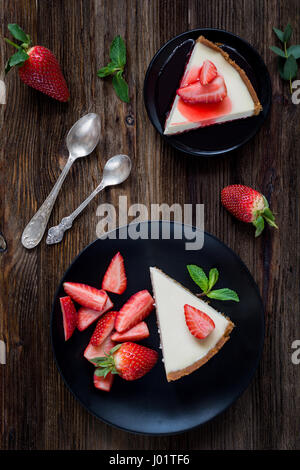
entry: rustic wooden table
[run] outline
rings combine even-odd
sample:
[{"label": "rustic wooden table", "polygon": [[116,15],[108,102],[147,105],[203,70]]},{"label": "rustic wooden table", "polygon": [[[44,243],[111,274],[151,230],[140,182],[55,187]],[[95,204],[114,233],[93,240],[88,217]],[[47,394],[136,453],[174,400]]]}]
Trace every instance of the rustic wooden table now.
[{"label": "rustic wooden table", "polygon": [[[1,449],[291,449],[300,448],[300,367],[291,363],[292,343],[299,335],[299,231],[300,146],[299,129],[300,107],[292,104],[287,83],[279,79],[275,59],[268,47],[275,42],[272,26],[283,27],[290,21],[295,28],[294,43],[300,42],[300,4],[298,0],[209,0],[64,0],[2,0],[0,4],[1,34],[7,36],[7,23],[17,22],[39,43],[50,48],[58,57],[71,91],[69,104],[60,104],[23,85],[14,70],[7,77],[8,95],[7,105],[0,105],[1,209],[1,229],[7,241],[7,251],[1,253],[0,339],[7,343],[7,365],[0,365]],[[205,229],[217,236],[242,257],[259,286],[266,310],[266,339],[262,361],[252,384],[234,406],[209,424],[185,434],[161,438],[137,436],[109,427],[88,414],[67,390],[54,364],[49,335],[51,303],[60,278],[75,256],[96,237],[96,209],[99,201],[94,200],[61,244],[49,247],[43,242],[34,250],[26,251],[19,242],[23,228],[49,192],[66,160],[63,138],[70,127],[79,117],[89,111],[100,113],[104,130],[99,147],[89,160],[76,162],[65,182],[50,220],[52,226],[77,206],[99,181],[104,161],[110,156],[121,151],[133,158],[133,175],[122,187],[104,193],[101,200],[117,204],[119,194],[127,195],[130,203],[205,203]],[[270,71],[273,87],[273,102],[271,114],[256,137],[242,148],[223,158],[205,160],[182,155],[166,145],[150,124],[144,108],[142,91],[145,71],[153,55],[167,40],[184,31],[196,27],[217,27],[236,33],[251,43],[263,57]],[[258,239],[254,240],[252,228],[236,221],[219,206],[220,188],[230,183],[244,183],[258,188],[269,198],[281,229],[277,232],[268,230]],[[125,37],[129,56],[127,71],[131,100],[129,105],[121,103],[112,92],[111,84],[97,78],[96,70],[107,62],[109,44],[117,33]],[[1,40],[1,70],[10,51]]]}]

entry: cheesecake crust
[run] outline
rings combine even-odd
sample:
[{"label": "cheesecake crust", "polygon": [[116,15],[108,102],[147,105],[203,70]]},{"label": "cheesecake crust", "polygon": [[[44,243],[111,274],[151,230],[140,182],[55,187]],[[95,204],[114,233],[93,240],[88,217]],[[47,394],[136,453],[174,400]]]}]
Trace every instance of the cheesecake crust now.
[{"label": "cheesecake crust", "polygon": [[215,346],[215,347],[210,350],[207,355],[202,358],[186,368],[177,371],[171,372],[167,374],[167,382],[178,380],[182,377],[190,374],[202,366],[210,360],[214,355],[218,353],[223,346],[230,338],[230,334],[234,327],[235,326],[228,317],[224,317],[230,322],[223,335]]},{"label": "cheesecake crust", "polygon": [[241,77],[245,84],[249,92],[254,103],[254,115],[258,115],[262,110],[262,106],[254,89],[249,79],[244,70],[237,65],[235,61],[232,60],[228,54],[219,47],[219,46],[205,38],[204,36],[200,36],[196,41],[220,53],[229,64],[234,67]]}]

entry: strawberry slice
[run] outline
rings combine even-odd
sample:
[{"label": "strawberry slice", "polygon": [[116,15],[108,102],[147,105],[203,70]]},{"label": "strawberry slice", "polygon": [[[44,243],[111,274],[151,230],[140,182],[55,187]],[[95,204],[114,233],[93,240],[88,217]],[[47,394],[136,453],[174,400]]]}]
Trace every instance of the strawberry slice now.
[{"label": "strawberry slice", "polygon": [[126,289],[127,285],[127,281],[124,264],[124,260],[119,251],[112,259],[104,276],[102,283],[102,289],[114,293],[118,294],[122,294]]},{"label": "strawberry slice", "polygon": [[147,290],[142,290],[131,296],[127,302],[123,306],[119,312],[115,322],[115,329],[120,333],[122,333],[138,324],[145,318],[149,315],[153,308],[154,300],[150,294]]},{"label": "strawberry slice", "polygon": [[89,343],[84,352],[84,357],[90,362],[94,364],[96,364],[93,360],[94,358],[103,357],[110,352],[110,350],[116,345],[115,341],[114,343],[109,335],[101,345],[96,347]]},{"label": "strawberry slice", "polygon": [[149,330],[147,325],[145,322],[141,322],[137,324],[137,325],[123,333],[120,333],[116,332],[112,334],[112,340],[117,342],[134,341],[138,341],[146,338],[150,336]]},{"label": "strawberry slice", "polygon": [[107,313],[102,317],[100,319],[97,324],[94,332],[91,338],[90,343],[94,346],[100,346],[104,341],[110,334],[114,328],[115,320],[118,314],[118,312],[113,311]]},{"label": "strawberry slice", "polygon": [[87,328],[102,315],[113,307],[113,304],[109,297],[108,297],[104,307],[101,311],[97,311],[86,307],[81,307],[78,311],[77,328],[79,331],[83,331]]},{"label": "strawberry slice", "polygon": [[206,85],[202,85],[200,81],[194,83],[184,87],[178,89],[177,94],[181,97],[184,102],[193,104],[200,103],[214,103],[221,102],[227,95],[227,91],[224,79],[220,76],[218,76],[212,81]]},{"label": "strawberry slice", "polygon": [[111,373],[107,373],[109,374],[105,377],[101,377],[96,375],[96,371],[95,370],[93,380],[95,388],[96,388],[103,391],[109,392],[111,389],[114,378],[114,375]]},{"label": "strawberry slice", "polygon": [[207,60],[205,60],[200,70],[199,78],[202,85],[206,85],[213,81],[217,76],[218,72],[216,66],[211,61]]},{"label": "strawberry slice", "polygon": [[60,302],[63,318],[63,325],[64,329],[65,341],[66,341],[71,337],[73,333],[76,328],[77,322],[77,313],[74,305],[70,297],[69,296],[65,296],[60,298]]},{"label": "strawberry slice", "polygon": [[99,290],[86,284],[69,282],[65,282],[63,285],[66,293],[74,300],[82,306],[90,308],[94,310],[101,311],[106,303],[108,297],[106,292],[102,290]]},{"label": "strawberry slice", "polygon": [[184,307],[184,311],[185,315],[186,323],[192,335],[199,339],[203,339],[207,337],[215,329],[215,325],[212,319],[205,313],[201,311],[196,308],[186,304]]}]

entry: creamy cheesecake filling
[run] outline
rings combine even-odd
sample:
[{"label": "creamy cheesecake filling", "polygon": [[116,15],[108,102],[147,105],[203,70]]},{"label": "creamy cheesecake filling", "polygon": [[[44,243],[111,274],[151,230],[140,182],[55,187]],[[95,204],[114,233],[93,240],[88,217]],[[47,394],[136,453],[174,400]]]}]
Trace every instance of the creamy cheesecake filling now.
[{"label": "creamy cheesecake filling", "polygon": [[231,110],[222,116],[217,116],[210,119],[205,117],[200,120],[192,121],[181,113],[178,105],[180,98],[176,95],[172,108],[166,122],[164,134],[168,135],[186,131],[204,126],[250,117],[255,114],[255,104],[248,88],[237,69],[221,54],[220,49],[219,51],[207,46],[201,42],[197,41],[195,45],[181,83],[184,83],[186,75],[195,67],[199,67],[203,64],[204,60],[209,60],[213,62],[219,72],[224,78],[227,90],[227,96],[231,103]]},{"label": "creamy cheesecake filling", "polygon": [[[161,343],[163,351],[165,369],[167,374],[186,368],[205,357],[211,349],[215,348],[219,341],[225,333],[230,323],[228,319],[205,302],[198,298],[182,286],[155,267],[151,267],[150,271],[156,307],[156,312],[160,331]],[[190,332],[185,322],[184,307],[185,303],[199,309],[211,317],[215,324],[215,329],[206,339],[202,340],[195,338]]]}]

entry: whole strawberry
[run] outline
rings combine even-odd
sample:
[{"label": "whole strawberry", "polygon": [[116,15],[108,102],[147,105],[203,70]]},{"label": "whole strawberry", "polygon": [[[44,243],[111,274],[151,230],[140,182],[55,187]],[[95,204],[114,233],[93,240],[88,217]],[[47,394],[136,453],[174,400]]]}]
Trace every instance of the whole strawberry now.
[{"label": "whole strawberry", "polygon": [[259,236],[262,232],[265,225],[265,221],[272,227],[278,228],[275,222],[275,218],[269,207],[267,199],[259,192],[247,186],[241,185],[231,185],[224,188],[221,192],[221,201],[225,208],[238,219],[244,222],[251,223],[256,227],[255,237]]},{"label": "whole strawberry", "polygon": [[139,379],[151,370],[157,362],[158,354],[156,351],[141,345],[131,342],[126,342],[113,347],[105,357],[95,358],[93,360],[97,368],[95,372],[96,375],[106,377],[108,373],[119,374],[124,379],[128,381]]},{"label": "whole strawberry", "polygon": [[30,36],[26,34],[17,24],[9,24],[8,28],[12,35],[21,44],[17,44],[5,38],[6,42],[19,50],[8,60],[6,67],[6,73],[14,66],[18,66],[19,76],[24,83],[42,92],[59,101],[64,102],[68,101],[69,97],[69,93],[67,85],[61,71],[60,66],[56,58],[50,50],[42,46],[31,46],[31,41]]}]

